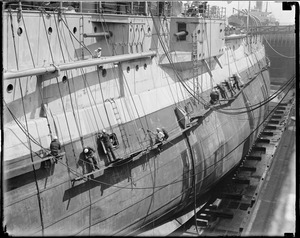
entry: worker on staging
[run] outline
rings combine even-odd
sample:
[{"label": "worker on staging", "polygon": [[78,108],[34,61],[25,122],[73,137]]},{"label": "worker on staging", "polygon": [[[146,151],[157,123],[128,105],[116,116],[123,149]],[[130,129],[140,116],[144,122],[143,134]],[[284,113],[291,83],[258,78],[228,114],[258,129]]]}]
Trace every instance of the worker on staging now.
[{"label": "worker on staging", "polygon": [[225,99],[226,99],[226,95],[225,88],[224,89],[223,85],[217,84],[217,89],[218,89],[220,93],[222,98]]},{"label": "worker on staging", "polygon": [[164,128],[156,128],[156,144],[158,144],[157,150],[160,152],[162,144],[163,141],[167,140],[169,136],[167,132]]},{"label": "worker on staging", "polygon": [[84,147],[83,151],[86,159],[89,163],[92,169],[92,171],[95,171],[95,169],[99,169],[99,167],[98,167],[96,159],[94,155],[95,151],[93,148],[87,146],[85,147]]},{"label": "worker on staging", "polygon": [[113,147],[108,133],[107,133],[105,129],[103,129],[101,135],[100,133],[100,138],[102,141],[104,145],[109,162],[110,163],[114,162],[116,159],[116,157],[113,151]]},{"label": "worker on staging", "polygon": [[163,128],[156,128],[156,143],[159,143],[164,141],[168,139],[169,136],[168,135],[167,131]]},{"label": "worker on staging", "polygon": [[95,52],[95,58],[101,58],[102,48],[100,47],[96,49]]},{"label": "worker on staging", "polygon": [[233,82],[233,87],[238,88],[236,89],[240,90],[239,83],[239,76],[237,74],[233,74],[232,79],[233,77],[234,84]]},{"label": "worker on staging", "polygon": [[231,82],[230,82],[226,80],[225,81],[225,86],[227,87],[231,94],[231,97],[234,97],[234,91],[232,87]]},{"label": "worker on staging", "polygon": [[61,148],[61,145],[57,137],[58,136],[54,136],[50,144],[50,148],[51,154],[54,158],[56,164],[57,163],[57,159],[58,159]]}]

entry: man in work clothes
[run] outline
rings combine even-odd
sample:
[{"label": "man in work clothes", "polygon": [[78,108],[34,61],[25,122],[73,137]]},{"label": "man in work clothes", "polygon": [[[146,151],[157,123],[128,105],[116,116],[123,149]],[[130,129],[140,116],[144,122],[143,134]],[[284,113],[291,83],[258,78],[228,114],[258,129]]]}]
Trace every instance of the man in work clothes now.
[{"label": "man in work clothes", "polygon": [[96,169],[94,168],[99,169],[98,164],[97,166],[97,162],[94,155],[95,150],[93,148],[86,146],[88,147],[85,147],[83,151],[86,159],[86,161],[87,159],[93,171],[95,170]]},{"label": "man in work clothes", "polygon": [[116,160],[116,157],[113,151],[113,147],[108,133],[107,134],[105,129],[103,129],[101,134],[100,135],[100,139],[101,139],[106,150],[106,152],[109,162],[110,163]]},{"label": "man in work clothes", "polygon": [[222,98],[225,99],[226,99],[226,96],[225,89],[222,85],[218,84],[217,83],[217,88],[220,92]]},{"label": "man in work clothes", "polygon": [[155,133],[150,130],[146,130],[149,132],[153,134],[154,136],[155,134],[155,144],[158,144],[157,149],[160,153],[161,149],[161,148],[163,141],[167,140],[169,136],[167,132],[164,128],[156,128],[156,133]]},{"label": "man in work clothes", "polygon": [[57,136],[54,136],[50,144],[50,147],[51,155],[55,157],[54,158],[55,163],[57,163],[58,154],[59,154],[61,149],[61,145],[59,141],[58,140]]},{"label": "man in work clothes", "polygon": [[239,84],[239,80],[237,75],[235,74],[234,73],[232,77],[234,82],[233,87],[238,88],[236,89],[240,90]]}]

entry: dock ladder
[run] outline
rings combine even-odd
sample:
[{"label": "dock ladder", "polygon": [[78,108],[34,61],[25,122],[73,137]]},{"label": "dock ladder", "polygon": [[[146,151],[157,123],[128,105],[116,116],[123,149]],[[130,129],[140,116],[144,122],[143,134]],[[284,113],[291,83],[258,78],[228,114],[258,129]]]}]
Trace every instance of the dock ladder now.
[{"label": "dock ladder", "polygon": [[112,107],[117,123],[118,124],[121,135],[121,137],[125,147],[125,151],[128,147],[129,149],[129,144],[128,137],[125,130],[124,126],[122,122],[120,114],[116,104],[113,98],[106,99],[111,103]]}]

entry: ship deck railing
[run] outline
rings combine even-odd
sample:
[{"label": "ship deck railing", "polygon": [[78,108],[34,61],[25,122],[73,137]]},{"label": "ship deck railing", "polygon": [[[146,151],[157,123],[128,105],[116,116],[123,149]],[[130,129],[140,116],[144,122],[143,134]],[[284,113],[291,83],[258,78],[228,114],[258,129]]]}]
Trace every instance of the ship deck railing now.
[{"label": "ship deck railing", "polygon": [[[95,14],[123,15],[134,16],[163,16],[167,17],[180,16],[190,16],[194,17],[196,16],[205,18],[220,19],[226,19],[226,8],[207,4],[203,8],[203,3],[199,3],[199,6],[185,6],[184,12],[180,12],[181,8],[178,11],[179,6],[178,3],[172,1],[146,2],[123,2],[86,2],[81,1],[79,2],[51,2],[46,4],[45,2],[21,2],[20,4],[15,2],[5,2],[4,9],[9,8],[13,10],[17,10],[20,6],[23,10],[38,11],[42,10],[62,13]],[[190,9],[196,7],[198,12],[192,16]]]}]

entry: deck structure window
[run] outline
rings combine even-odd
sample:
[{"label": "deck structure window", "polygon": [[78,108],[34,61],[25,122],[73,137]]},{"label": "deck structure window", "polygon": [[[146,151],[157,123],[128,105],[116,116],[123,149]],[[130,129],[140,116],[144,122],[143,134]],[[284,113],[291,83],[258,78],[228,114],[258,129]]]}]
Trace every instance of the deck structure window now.
[{"label": "deck structure window", "polygon": [[[180,23],[178,23],[178,32],[185,31],[185,32],[187,31],[186,28],[186,23],[182,22]],[[181,35],[177,37],[177,40],[180,41],[185,41],[186,39],[186,35]]]}]

